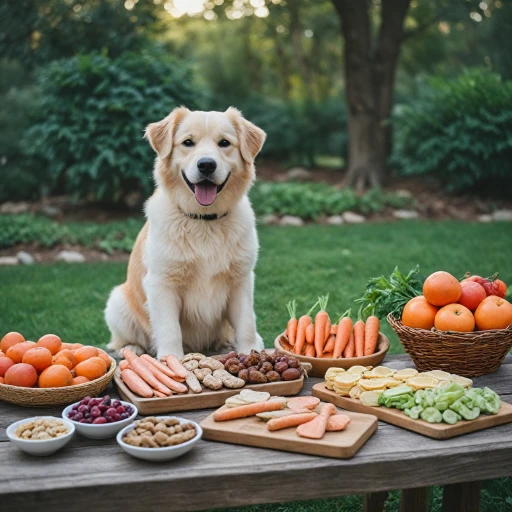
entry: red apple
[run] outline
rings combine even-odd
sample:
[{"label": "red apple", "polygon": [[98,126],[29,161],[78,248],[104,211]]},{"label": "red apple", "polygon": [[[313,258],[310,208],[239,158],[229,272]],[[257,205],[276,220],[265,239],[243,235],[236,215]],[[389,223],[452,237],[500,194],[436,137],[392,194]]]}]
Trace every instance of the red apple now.
[{"label": "red apple", "polygon": [[475,311],[478,306],[482,301],[487,296],[486,291],[482,285],[474,281],[468,281],[470,280],[461,282],[462,293],[460,299],[459,297],[458,303],[466,307],[471,311]]}]

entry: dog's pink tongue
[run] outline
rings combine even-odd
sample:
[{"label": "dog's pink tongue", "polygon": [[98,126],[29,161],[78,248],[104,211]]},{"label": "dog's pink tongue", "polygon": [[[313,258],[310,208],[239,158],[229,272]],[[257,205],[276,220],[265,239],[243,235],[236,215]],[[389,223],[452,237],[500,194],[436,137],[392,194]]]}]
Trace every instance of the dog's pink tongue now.
[{"label": "dog's pink tongue", "polygon": [[206,180],[199,183],[195,184],[195,195],[196,199],[201,205],[206,206],[211,205],[215,201],[217,193],[217,185]]}]

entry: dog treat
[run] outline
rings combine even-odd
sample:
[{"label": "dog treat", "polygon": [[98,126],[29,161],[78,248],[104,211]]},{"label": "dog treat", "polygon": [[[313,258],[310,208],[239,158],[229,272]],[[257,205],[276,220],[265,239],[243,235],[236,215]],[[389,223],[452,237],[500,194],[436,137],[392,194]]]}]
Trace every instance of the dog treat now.
[{"label": "dog treat", "polygon": [[199,363],[199,367],[202,368],[208,368],[212,370],[212,371],[220,369],[224,369],[224,365],[218,360],[210,357],[206,357],[206,358],[201,360]]},{"label": "dog treat", "polygon": [[193,372],[189,372],[186,378],[186,383],[191,391],[194,393],[201,393],[202,389],[201,385],[199,381]]},{"label": "dog treat", "polygon": [[68,433],[69,429],[59,420],[53,419],[36,418],[35,420],[18,426],[15,431],[15,436],[25,440],[40,440],[57,438]]},{"label": "dog treat", "polygon": [[185,362],[183,362],[183,365],[187,370],[192,371],[199,368],[199,363],[197,360],[193,359],[190,360]]},{"label": "dog treat", "polygon": [[200,361],[206,358],[207,357],[203,354],[199,353],[188,353],[190,354],[186,354],[181,361],[183,364],[189,361],[193,360]]},{"label": "dog treat", "polygon": [[212,375],[207,375],[203,380],[202,384],[206,387],[213,390],[217,390],[221,388],[222,388],[223,384],[222,380]]},{"label": "dog treat", "polygon": [[197,435],[195,427],[192,423],[179,424],[179,420],[172,418],[165,419],[161,418],[149,417],[142,420],[135,421],[134,428],[123,437],[123,442],[132,446],[150,448],[157,448],[177,445],[193,439]]}]

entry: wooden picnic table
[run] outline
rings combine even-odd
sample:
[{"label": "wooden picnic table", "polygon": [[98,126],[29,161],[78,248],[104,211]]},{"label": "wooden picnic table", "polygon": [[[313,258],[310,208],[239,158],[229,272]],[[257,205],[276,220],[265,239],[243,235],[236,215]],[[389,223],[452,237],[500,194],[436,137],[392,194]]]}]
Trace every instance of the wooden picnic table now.
[{"label": "wooden picnic table", "polygon": [[[110,512],[115,509],[130,512],[188,511],[266,503],[316,499],[364,493],[365,511],[380,511],[389,489],[403,489],[401,510],[420,512],[427,509],[427,486],[444,485],[444,511],[478,511],[479,481],[489,479],[512,476],[512,423],[448,440],[437,441],[379,421],[378,430],[354,458],[347,460],[334,459],[219,443],[202,440],[189,454],[171,462],[151,463],[137,460],[124,453],[113,439],[99,441],[84,438],[77,434],[65,448],[50,457],[36,458],[21,452],[8,442],[5,430],[9,424],[21,419],[42,414],[60,416],[63,407],[30,409],[0,402],[0,511],[5,512],[25,511],[80,512]],[[476,386],[490,386],[507,402],[512,403],[512,356],[508,356],[502,367],[494,374],[475,379]],[[389,356],[383,363],[397,369],[411,367],[412,363],[408,356]],[[178,414],[199,422],[213,411],[202,410]],[[312,386],[321,379],[309,378],[301,395],[310,395]],[[115,397],[114,388],[106,390]]]}]

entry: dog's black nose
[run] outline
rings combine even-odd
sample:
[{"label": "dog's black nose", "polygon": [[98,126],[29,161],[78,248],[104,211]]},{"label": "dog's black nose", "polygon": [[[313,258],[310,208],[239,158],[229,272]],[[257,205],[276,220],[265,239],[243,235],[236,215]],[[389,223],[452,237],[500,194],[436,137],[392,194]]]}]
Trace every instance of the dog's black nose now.
[{"label": "dog's black nose", "polygon": [[216,170],[217,164],[215,160],[211,158],[202,158],[197,162],[197,166],[199,170],[202,174],[209,175],[213,173]]}]

